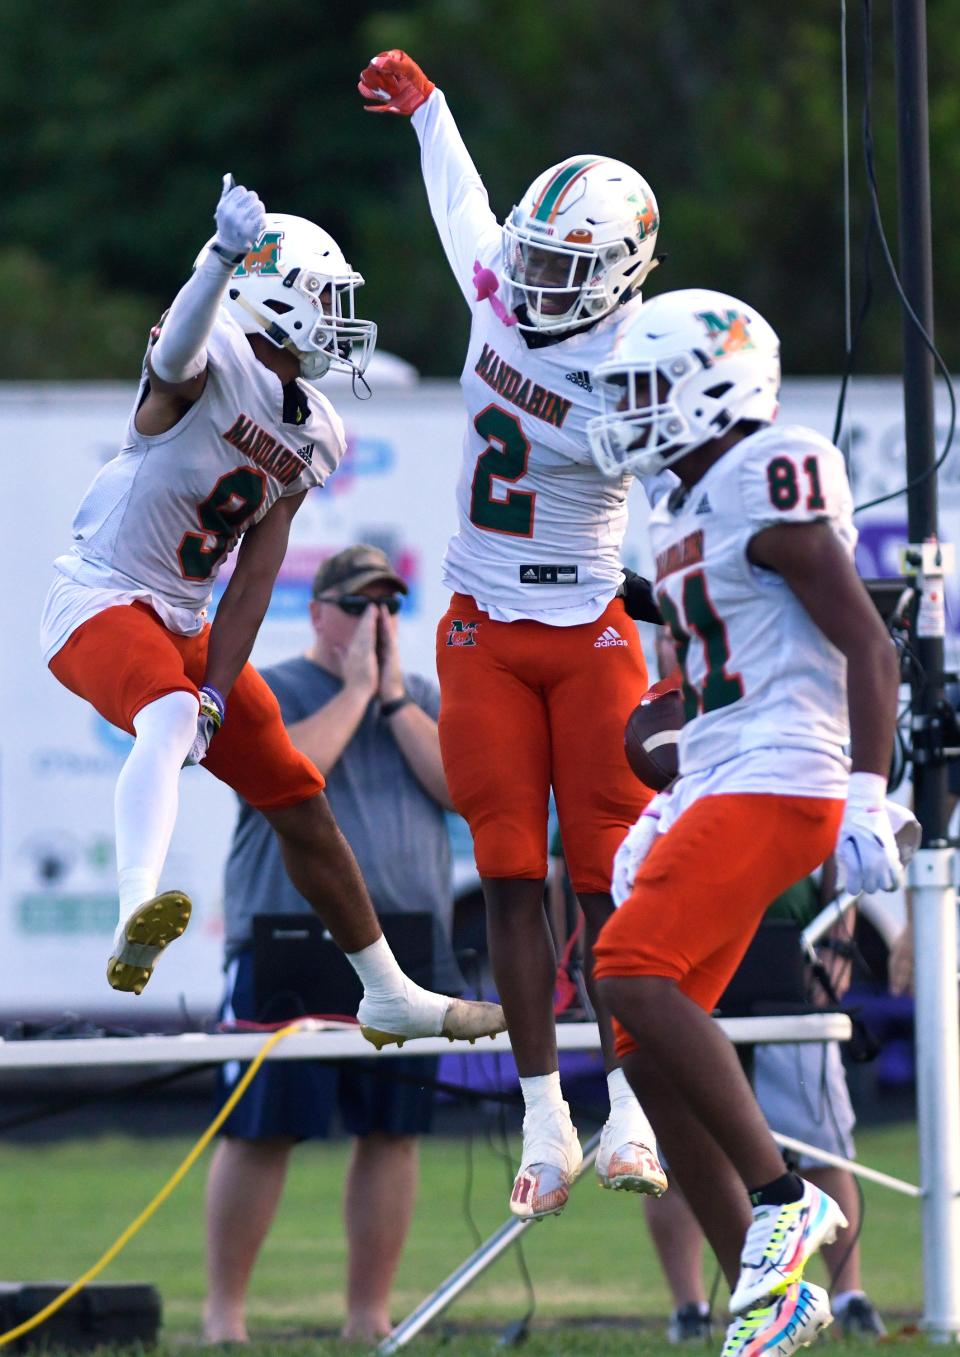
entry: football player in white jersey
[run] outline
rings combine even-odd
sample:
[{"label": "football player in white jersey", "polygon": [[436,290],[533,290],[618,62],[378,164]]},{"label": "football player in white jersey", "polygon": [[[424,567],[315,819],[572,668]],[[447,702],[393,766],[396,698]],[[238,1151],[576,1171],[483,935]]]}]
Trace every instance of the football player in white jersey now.
[{"label": "football player in white jersey", "polygon": [[841,452],[809,428],[775,426],[780,376],[778,337],[757,312],[731,296],[697,288],[658,296],[633,317],[613,357],[596,372],[605,408],[589,429],[594,456],[606,475],[674,469],[682,484],[654,509],[650,529],[657,567],[656,596],[677,642],[687,719],[679,738],[679,780],[649,804],[617,855],[617,912],[603,929],[595,950],[595,974],[617,1024],[617,1046],[630,1082],[648,1109],[659,1141],[733,1288],[725,1357],[764,1350],[785,1354],[810,1341],[831,1319],[826,1292],[801,1280],[807,1258],[847,1224],[836,1202],[785,1168],[731,1045],[710,1016],[771,900],[835,852],[849,892],[894,888],[901,869],[885,799],[900,670],[894,647],[855,569],[851,499]]},{"label": "football player in white jersey", "polygon": [[[181,891],[156,892],[177,812],[179,769],[199,762],[264,814],[280,837],[289,875],[350,958],[366,989],[358,1018],[373,1044],[435,1034],[471,1037],[503,1029],[497,1005],[470,1005],[419,989],[402,974],[382,934],[353,856],[328,809],[321,775],[285,732],[275,698],[247,661],[287,546],[290,521],[310,487],[324,484],[346,449],[342,422],[312,382],[335,366],[361,377],[375,342],[375,325],[354,314],[354,292],[363,282],[326,231],[300,217],[266,213],[258,195],[225,177],[213,236],[170,309],[148,354],[124,445],[93,481],[76,515],[71,550],[57,559],[42,623],[43,654],[56,678],[136,739],[116,785],[116,823],[120,916],[106,975],[114,988],[140,994],[160,952],[187,927],[191,903]],[[211,626],[205,620],[217,572],[239,542],[238,559]]]},{"label": "football player in white jersey", "polygon": [[[631,475],[605,479],[591,461],[585,423],[600,410],[592,374],[639,305],[642,280],[654,265],[659,212],[651,188],[630,165],[599,155],[576,155],[540,174],[500,227],[442,93],[407,55],[396,50],[378,55],[362,73],[360,88],[371,111],[410,115],[421,146],[422,168],[431,211],[456,280],[471,312],[471,334],[461,382],[468,414],[457,495],[459,527],[446,552],[443,574],[454,596],[437,632],[441,748],[453,802],[469,823],[486,902],[491,962],[507,1019],[525,1103],[522,1158],[509,1203],[516,1216],[539,1217],[562,1210],[583,1157],[559,1081],[553,1006],[556,960],[543,908],[549,794],[553,786],[567,868],[585,916],[587,952],[610,911],[610,864],[617,845],[650,794],[632,777],[624,756],[624,723],[648,683],[634,616],[657,614],[625,609],[620,553]],[[612,1105],[595,1166],[602,1185],[658,1194],[667,1186],[648,1123],[616,1063],[608,1018],[600,1011]]]}]

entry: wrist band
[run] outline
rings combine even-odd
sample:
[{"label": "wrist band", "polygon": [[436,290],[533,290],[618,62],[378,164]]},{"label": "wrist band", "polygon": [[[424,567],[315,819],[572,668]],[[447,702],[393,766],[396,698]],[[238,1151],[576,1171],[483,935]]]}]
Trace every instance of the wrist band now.
[{"label": "wrist band", "polygon": [[388,718],[412,701],[411,697],[407,694],[403,694],[402,696],[387,703],[381,705],[381,714],[384,718]]},{"label": "wrist band", "polygon": [[214,253],[225,263],[229,264],[231,267],[235,267],[242,263],[246,256],[247,251],[243,251],[239,253],[234,252],[215,242],[212,242],[209,248]]}]

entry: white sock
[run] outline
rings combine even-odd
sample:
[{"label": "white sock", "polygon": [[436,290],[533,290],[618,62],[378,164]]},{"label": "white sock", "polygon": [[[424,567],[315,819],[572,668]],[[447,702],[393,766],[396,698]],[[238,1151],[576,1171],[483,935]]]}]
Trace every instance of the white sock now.
[{"label": "white sock", "polygon": [[534,1108],[557,1107],[565,1106],[560,1084],[559,1071],[554,1071],[546,1075],[536,1076],[520,1077],[519,1081],[524,1100],[526,1110],[531,1112]]},{"label": "white sock", "polygon": [[831,1307],[836,1317],[844,1310],[851,1300],[855,1299],[866,1299],[866,1293],[862,1290],[848,1290],[835,1295],[831,1299]]},{"label": "white sock", "polygon": [[393,996],[403,989],[404,985],[410,983],[399,966],[385,937],[381,934],[378,940],[357,952],[345,954],[360,979],[366,994],[371,997]]},{"label": "white sock", "polygon": [[656,1141],[655,1133],[648,1119],[631,1088],[622,1069],[618,1067],[608,1073],[607,1080],[611,1114],[623,1114],[630,1117],[631,1137],[653,1148]]},{"label": "white sock", "polygon": [[115,794],[115,824],[121,925],[133,910],[155,894],[177,815],[179,772],[196,733],[198,707],[196,698],[190,692],[176,691],[147,704],[134,718],[135,742],[118,778]]}]

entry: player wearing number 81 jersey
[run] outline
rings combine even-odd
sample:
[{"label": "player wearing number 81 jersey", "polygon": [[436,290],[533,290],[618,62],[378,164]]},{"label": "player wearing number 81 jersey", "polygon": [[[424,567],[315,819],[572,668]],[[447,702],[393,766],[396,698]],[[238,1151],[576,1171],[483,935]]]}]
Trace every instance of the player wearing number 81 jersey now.
[{"label": "player wearing number 81 jersey", "polygon": [[[773,427],[743,438],[690,492],[682,489],[664,497],[651,516],[650,533],[655,555],[658,603],[677,640],[684,677],[685,724],[679,738],[680,769],[685,774],[704,770],[749,752],[754,756],[750,789],[772,791],[813,786],[821,793],[845,796],[848,774],[843,749],[848,739],[844,661],[779,574],[750,566],[745,547],[760,531],[775,524],[831,523],[839,540],[852,552],[857,536],[851,520],[851,500],[842,454],[812,429]],[[764,752],[774,748],[765,776],[760,772]],[[815,756],[813,772],[806,751]]]},{"label": "player wearing number 81 jersey", "polygon": [[[422,990],[404,977],[384,940],[354,859],[323,798],[324,778],[286,733],[275,696],[247,661],[285,553],[291,520],[309,488],[325,484],[346,450],[342,423],[313,382],[334,366],[360,377],[373,350],[375,325],[354,315],[353,294],[362,283],[328,233],[306,219],[266,212],[257,195],[227,177],[216,211],[217,226],[149,349],[125,445],[95,479],[75,518],[73,548],[58,559],[42,622],[43,653],[57,679],[136,739],[116,785],[116,826],[120,915],[106,976],[115,990],[142,992],[159,953],[187,927],[191,903],[181,891],[156,892],[176,816],[180,766],[201,763],[267,817],[279,836],[292,883],[322,916],[365,984],[360,1023],[375,1044],[425,1035],[475,1036],[500,1030],[503,1018],[495,1005],[470,1005]],[[239,542],[236,567],[210,626],[205,612],[218,570]],[[384,572],[376,567],[351,581],[358,589]]]},{"label": "player wearing number 81 jersey", "polygon": [[[605,927],[595,948],[595,973],[618,1026],[617,1046],[631,1085],[644,1101],[674,1174],[717,1253],[732,1288],[731,1311],[753,1317],[743,1331],[759,1351],[766,1302],[791,1292],[812,1253],[847,1223],[838,1206],[815,1186],[786,1171],[732,1048],[710,1017],[771,900],[836,852],[849,891],[894,887],[900,867],[884,796],[895,722],[899,672],[894,648],[854,568],[850,494],[840,452],[809,429],[776,427],[780,348],[773,330],[750,306],[724,294],[697,289],[662,295],[644,306],[597,377],[605,408],[589,430],[594,457],[606,473],[674,468],[682,484],[655,507],[651,527],[660,605],[679,647],[687,720],[680,739],[678,782],[649,806],[617,853],[618,911]],[[784,1335],[784,1354],[807,1342],[830,1315],[825,1309],[812,1329]]]}]

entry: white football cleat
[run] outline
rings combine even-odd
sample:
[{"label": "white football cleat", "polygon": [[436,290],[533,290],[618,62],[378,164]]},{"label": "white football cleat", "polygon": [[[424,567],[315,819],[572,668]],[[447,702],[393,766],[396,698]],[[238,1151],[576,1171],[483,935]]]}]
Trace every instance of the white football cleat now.
[{"label": "white football cleat", "polygon": [[401,989],[387,997],[372,997],[365,994],[360,1003],[357,1016],[363,1036],[378,1049],[393,1043],[401,1046],[409,1039],[443,1035],[450,1040],[466,1040],[472,1043],[480,1036],[493,1036],[506,1029],[506,1022],[501,1005],[488,1002],[465,1000],[435,993],[425,989],[404,977]]},{"label": "white football cleat", "polygon": [[791,1283],[800,1279],[807,1262],[824,1242],[833,1242],[839,1229],[847,1228],[847,1220],[837,1203],[812,1183],[804,1181],[804,1193],[798,1201],[778,1206],[753,1206],[753,1221],[748,1230],[741,1256],[741,1272],[730,1302],[730,1314],[743,1314],[777,1295],[783,1294]]},{"label": "white football cleat", "polygon": [[602,1130],[600,1143],[595,1162],[595,1170],[600,1185],[605,1188],[634,1192],[659,1198],[667,1190],[668,1182],[666,1174],[659,1160],[655,1147],[647,1142],[647,1137],[630,1125],[628,1118],[612,1111]]},{"label": "white football cleat", "polygon": [[729,1325],[721,1357],[786,1357],[815,1340],[833,1321],[827,1292],[823,1288],[804,1281],[789,1284],[785,1293],[772,1299],[767,1305],[751,1309],[747,1314],[738,1316]]},{"label": "white football cleat", "polygon": [[139,995],[151,977],[156,960],[167,945],[181,935],[187,927],[191,913],[191,901],[182,891],[168,891],[157,895],[136,908],[127,919],[118,926],[106,972],[109,983],[115,989]]},{"label": "white football cleat", "polygon": [[523,1124],[523,1145],[520,1169],[515,1178],[509,1203],[511,1212],[522,1219],[540,1219],[551,1214],[559,1214],[567,1203],[570,1187],[580,1171],[583,1156],[576,1129],[572,1124],[568,1105],[564,1102],[526,1111]]}]

